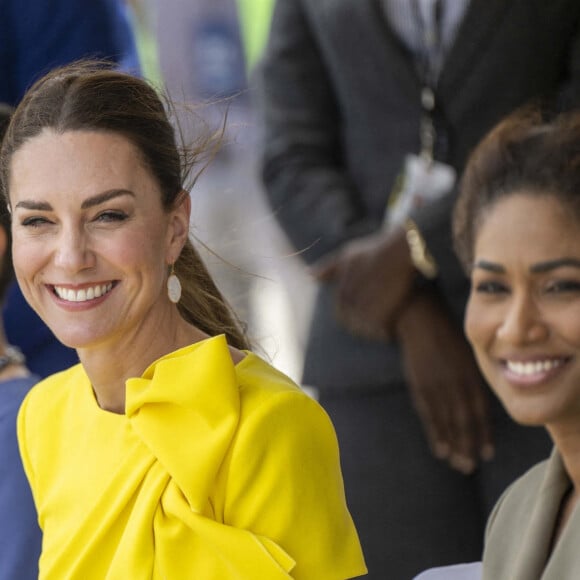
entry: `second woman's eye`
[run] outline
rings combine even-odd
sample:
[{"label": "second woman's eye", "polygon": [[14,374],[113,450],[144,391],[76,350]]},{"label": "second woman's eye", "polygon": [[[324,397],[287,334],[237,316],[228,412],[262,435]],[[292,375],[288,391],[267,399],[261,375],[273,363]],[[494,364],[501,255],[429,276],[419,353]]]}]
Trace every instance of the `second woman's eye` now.
[{"label": "second woman's eye", "polygon": [[510,290],[505,283],[499,281],[493,280],[486,280],[484,281],[480,281],[473,284],[473,289],[476,293],[493,295],[506,293]]},{"label": "second woman's eye", "polygon": [[546,291],[549,293],[553,293],[557,294],[564,293],[580,293],[580,280],[570,279],[564,279],[560,280],[551,281],[546,287]]}]

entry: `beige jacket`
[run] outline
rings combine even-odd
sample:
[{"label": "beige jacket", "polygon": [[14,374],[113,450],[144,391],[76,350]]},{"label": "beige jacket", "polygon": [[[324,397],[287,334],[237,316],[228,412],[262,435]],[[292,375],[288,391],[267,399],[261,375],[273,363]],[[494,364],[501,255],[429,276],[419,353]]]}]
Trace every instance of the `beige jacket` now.
[{"label": "beige jacket", "polygon": [[555,547],[551,552],[552,537],[561,502],[571,484],[558,452],[554,450],[550,458],[532,468],[509,488],[499,500],[488,521],[483,562],[483,580],[578,580],[580,576],[580,511],[576,508],[561,535]]}]

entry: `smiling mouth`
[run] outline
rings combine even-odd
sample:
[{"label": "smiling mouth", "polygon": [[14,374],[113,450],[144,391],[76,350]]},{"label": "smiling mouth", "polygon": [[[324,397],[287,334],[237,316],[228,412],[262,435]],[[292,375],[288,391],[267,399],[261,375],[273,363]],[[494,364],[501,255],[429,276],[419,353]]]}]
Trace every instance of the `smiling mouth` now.
[{"label": "smiling mouth", "polygon": [[525,361],[515,361],[505,360],[504,363],[506,367],[511,373],[524,377],[529,377],[547,373],[564,365],[568,359],[564,358],[555,358],[553,359],[549,359],[523,362]]},{"label": "smiling mouth", "polygon": [[110,292],[114,286],[113,282],[108,282],[110,283],[97,285],[76,290],[57,286],[53,286],[53,293],[61,299],[70,302],[86,302],[100,297]]}]

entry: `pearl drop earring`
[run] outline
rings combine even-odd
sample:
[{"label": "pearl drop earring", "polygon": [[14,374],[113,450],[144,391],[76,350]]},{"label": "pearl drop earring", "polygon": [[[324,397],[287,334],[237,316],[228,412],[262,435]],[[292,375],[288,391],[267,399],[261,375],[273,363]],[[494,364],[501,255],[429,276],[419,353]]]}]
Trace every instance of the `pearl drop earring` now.
[{"label": "pearl drop earring", "polygon": [[177,304],[180,300],[182,292],[182,289],[180,281],[174,271],[174,264],[172,264],[170,274],[167,280],[167,290],[169,299],[172,303]]}]

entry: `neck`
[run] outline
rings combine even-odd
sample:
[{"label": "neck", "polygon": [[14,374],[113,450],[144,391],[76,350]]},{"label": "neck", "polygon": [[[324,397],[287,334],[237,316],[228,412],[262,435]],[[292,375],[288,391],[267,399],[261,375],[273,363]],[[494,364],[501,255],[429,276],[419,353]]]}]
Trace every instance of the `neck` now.
[{"label": "neck", "polygon": [[129,378],[140,377],[151,363],[169,353],[208,337],[204,333],[180,319],[182,323],[178,323],[171,334],[163,337],[159,334],[154,342],[141,340],[138,331],[133,337],[125,337],[122,344],[100,345],[94,348],[78,349],[79,358],[90,380],[97,402],[102,409],[122,415],[125,411],[126,382]]}]

